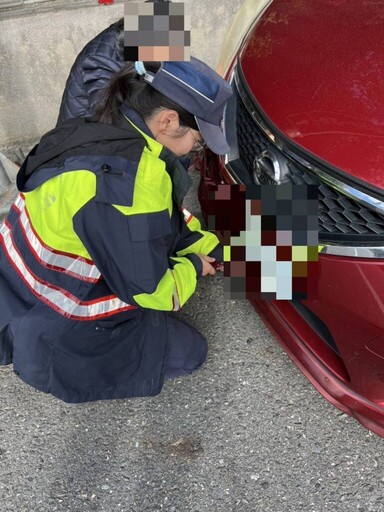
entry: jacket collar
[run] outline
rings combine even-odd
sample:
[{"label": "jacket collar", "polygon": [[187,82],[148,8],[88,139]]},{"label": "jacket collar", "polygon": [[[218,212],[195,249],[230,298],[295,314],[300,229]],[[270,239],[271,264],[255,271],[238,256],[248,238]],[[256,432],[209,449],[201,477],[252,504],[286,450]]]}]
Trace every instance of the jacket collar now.
[{"label": "jacket collar", "polygon": [[123,105],[121,108],[121,112],[122,112],[126,120],[139,132],[145,140],[147,145],[151,151],[158,157],[159,157],[164,146],[155,139],[153,134],[143,119],[137,111],[127,105]]},{"label": "jacket collar", "polygon": [[[17,186],[20,191],[26,190],[26,183],[31,175],[37,170],[50,169],[63,166],[67,158],[77,156],[100,155],[100,146],[102,144],[104,153],[124,156],[129,153],[130,158],[139,161],[145,144],[154,155],[165,162],[167,172],[172,180],[173,190],[173,198],[180,209],[183,200],[191,184],[192,180],[176,155],[154,139],[152,134],[139,114],[128,106],[124,113],[126,120],[116,126],[101,123],[87,122],[84,118],[71,120],[43,136],[39,144],[34,147],[22,165],[17,176]],[[44,172],[44,176],[39,177],[42,183],[51,176]]]},{"label": "jacket collar", "polygon": [[192,183],[192,180],[177,156],[171,151],[155,140],[153,134],[137,111],[126,105],[124,105],[121,110],[127,120],[144,138],[150,150],[159,158],[165,162],[167,171],[172,180],[173,190],[173,198],[180,209],[182,205],[182,202]]},{"label": "jacket collar", "polygon": [[[80,155],[99,154],[108,151],[124,157],[128,152],[131,158],[139,160],[145,143],[140,136],[137,131],[126,125],[124,128],[96,122],[90,122],[84,117],[66,122],[43,136],[38,145],[34,147],[26,158],[17,175],[17,187],[21,191],[29,177],[37,170],[61,166],[66,158]],[[114,149],[108,149],[109,145]]]}]

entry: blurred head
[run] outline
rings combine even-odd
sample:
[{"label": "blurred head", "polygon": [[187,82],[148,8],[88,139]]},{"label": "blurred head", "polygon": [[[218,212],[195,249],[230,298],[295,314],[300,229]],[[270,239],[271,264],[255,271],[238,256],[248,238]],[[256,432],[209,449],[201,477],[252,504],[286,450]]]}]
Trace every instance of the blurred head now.
[{"label": "blurred head", "polygon": [[[124,18],[120,18],[118,21],[113,24],[113,26],[117,29],[116,42],[118,48],[121,55],[123,61],[124,49]],[[144,4],[145,3],[172,3],[171,0],[145,0]]]}]

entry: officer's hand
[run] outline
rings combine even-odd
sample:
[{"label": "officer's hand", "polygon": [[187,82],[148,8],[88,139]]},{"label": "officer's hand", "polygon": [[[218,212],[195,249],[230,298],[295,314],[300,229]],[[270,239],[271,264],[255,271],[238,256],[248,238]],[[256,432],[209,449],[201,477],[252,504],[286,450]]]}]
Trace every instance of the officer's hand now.
[{"label": "officer's hand", "polygon": [[215,258],[201,254],[198,254],[201,260],[203,265],[202,272],[202,276],[210,275],[214,275],[215,273],[215,268],[211,265],[215,260]]}]

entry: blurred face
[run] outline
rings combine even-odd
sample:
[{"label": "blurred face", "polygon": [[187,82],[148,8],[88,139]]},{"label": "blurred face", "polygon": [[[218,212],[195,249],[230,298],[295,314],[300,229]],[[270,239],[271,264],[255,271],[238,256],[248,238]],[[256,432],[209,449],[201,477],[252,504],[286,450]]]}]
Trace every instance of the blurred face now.
[{"label": "blurred face", "polygon": [[180,122],[178,112],[171,110],[162,110],[145,122],[152,132],[156,140],[161,144],[173,152],[176,156],[181,157],[186,155],[192,151],[198,151],[204,143],[203,139],[199,131],[186,127],[180,126]]}]

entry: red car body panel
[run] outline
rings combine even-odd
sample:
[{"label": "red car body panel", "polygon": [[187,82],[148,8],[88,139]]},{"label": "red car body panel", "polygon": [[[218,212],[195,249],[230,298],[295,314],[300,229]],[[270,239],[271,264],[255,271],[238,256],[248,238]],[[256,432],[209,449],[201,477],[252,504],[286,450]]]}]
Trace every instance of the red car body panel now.
[{"label": "red car body panel", "polygon": [[[382,399],[376,401],[367,399],[365,389],[362,394],[354,390],[348,380],[340,379],[335,371],[317,357],[308,347],[307,342],[310,338],[311,334],[303,332],[304,325],[301,319],[290,318],[289,301],[253,301],[253,305],[270,330],[275,336],[284,350],[316,389],[333,405],[356,419],[364,426],[384,438],[384,403]],[[293,324],[302,329],[292,329]],[[288,323],[286,319],[291,319],[292,323]]]},{"label": "red car body panel", "polygon": [[[384,188],[384,87],[384,50],[381,27],[384,23],[384,2],[357,0],[274,0],[248,33],[239,53],[239,67],[243,77],[242,81],[271,131],[303,150],[339,177],[351,178],[381,195]],[[354,417],[373,432],[384,437],[384,259],[337,256],[319,254],[319,290],[316,298],[299,302],[325,326],[337,349],[332,348],[291,301],[253,300],[252,304],[285,351],[319,392],[335,406]],[[226,160],[207,151],[200,166],[202,177],[198,193],[204,217],[210,212],[211,191],[220,183],[234,184],[234,179],[226,165]]]},{"label": "red car body panel", "polygon": [[240,58],[241,67],[251,92],[268,118],[280,131],[294,142],[324,161],[345,172],[378,188],[384,188],[384,50],[383,39],[384,7],[382,2],[358,0],[274,0],[250,33],[243,47]]}]

